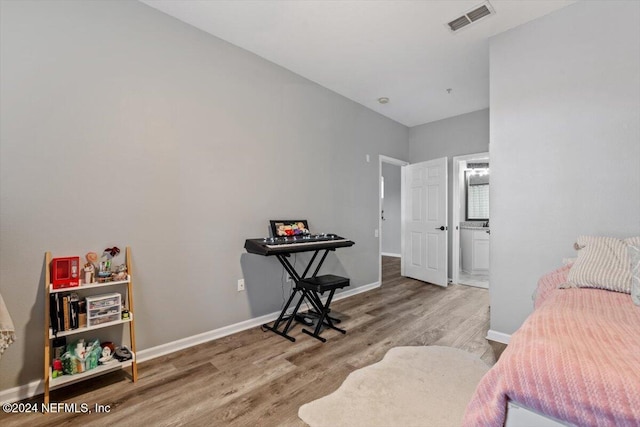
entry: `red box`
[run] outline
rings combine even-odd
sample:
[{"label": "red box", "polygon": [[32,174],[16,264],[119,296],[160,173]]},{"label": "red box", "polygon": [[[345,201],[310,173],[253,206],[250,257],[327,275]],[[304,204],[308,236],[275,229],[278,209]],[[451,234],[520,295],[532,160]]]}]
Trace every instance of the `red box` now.
[{"label": "red box", "polygon": [[54,258],[51,262],[51,276],[53,289],[73,287],[79,286],[80,270],[80,257],[65,257],[63,258]]}]

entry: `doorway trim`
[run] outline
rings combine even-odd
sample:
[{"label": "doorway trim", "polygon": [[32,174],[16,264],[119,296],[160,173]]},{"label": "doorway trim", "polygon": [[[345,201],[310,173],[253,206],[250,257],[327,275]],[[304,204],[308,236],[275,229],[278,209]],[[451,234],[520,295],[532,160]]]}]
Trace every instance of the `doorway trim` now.
[{"label": "doorway trim", "polygon": [[[385,163],[402,167],[410,164],[409,162],[383,155],[379,155],[378,188],[378,212],[377,210],[378,226],[377,230],[378,236],[378,283],[382,286],[382,262],[381,258],[382,254],[382,218],[381,214],[382,210],[382,196],[381,192],[382,180],[382,164]],[[401,246],[401,253],[404,248]],[[400,203],[404,203],[403,199]]]},{"label": "doorway trim", "polygon": [[453,157],[453,187],[452,191],[453,201],[452,223],[451,230],[453,232],[452,245],[452,283],[459,284],[459,275],[461,267],[460,262],[460,232],[459,225],[461,221],[460,213],[461,209],[461,198],[464,182],[464,176],[462,175],[464,171],[460,166],[461,162],[466,162],[472,160],[490,160],[489,152],[478,153]]}]

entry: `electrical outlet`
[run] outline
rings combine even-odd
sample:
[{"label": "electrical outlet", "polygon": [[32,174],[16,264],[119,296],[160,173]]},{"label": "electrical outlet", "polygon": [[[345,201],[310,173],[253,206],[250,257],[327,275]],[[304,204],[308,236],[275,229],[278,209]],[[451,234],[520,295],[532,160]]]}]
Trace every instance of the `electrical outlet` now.
[{"label": "electrical outlet", "polygon": [[245,283],[244,279],[239,279],[237,283],[237,288],[238,292],[244,291],[245,289]]},{"label": "electrical outlet", "polygon": [[378,229],[374,229],[374,237],[377,238],[379,237],[379,231]]}]

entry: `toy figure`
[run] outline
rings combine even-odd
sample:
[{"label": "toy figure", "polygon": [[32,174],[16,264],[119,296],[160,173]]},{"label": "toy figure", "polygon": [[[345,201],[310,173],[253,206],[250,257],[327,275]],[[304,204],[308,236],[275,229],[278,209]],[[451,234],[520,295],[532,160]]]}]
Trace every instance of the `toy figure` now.
[{"label": "toy figure", "polygon": [[115,275],[114,273],[113,279],[117,281],[126,280],[127,276],[127,268],[125,264],[121,264],[117,269]]},{"label": "toy figure", "polygon": [[110,362],[113,361],[113,357],[110,346],[103,346],[101,355],[103,356],[99,359],[100,364],[105,364]]},{"label": "toy figure", "polygon": [[57,378],[59,376],[63,375],[63,367],[62,362],[60,359],[56,359],[53,361],[52,368],[52,376],[53,378]]},{"label": "toy figure", "polygon": [[88,252],[85,256],[87,263],[90,263],[95,266],[98,260],[98,257],[96,253],[94,252]]},{"label": "toy figure", "polygon": [[120,249],[114,246],[113,248],[107,248],[103,251],[103,255],[100,259],[98,275],[102,282],[111,280],[112,273],[111,270],[111,260],[120,253]]},{"label": "toy figure", "polygon": [[95,269],[94,265],[90,262],[87,262],[84,266],[84,282],[85,284],[92,283],[95,281]]}]

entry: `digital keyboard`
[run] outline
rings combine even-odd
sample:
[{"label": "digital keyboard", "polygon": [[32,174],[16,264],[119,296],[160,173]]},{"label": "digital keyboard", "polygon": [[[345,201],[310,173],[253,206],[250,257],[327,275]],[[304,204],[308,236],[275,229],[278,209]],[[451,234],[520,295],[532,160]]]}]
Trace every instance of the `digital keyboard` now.
[{"label": "digital keyboard", "polygon": [[354,242],[334,234],[319,234],[315,235],[289,236],[247,239],[244,246],[247,252],[264,256],[329,249],[354,246]]},{"label": "digital keyboard", "polygon": [[[329,315],[331,311],[329,307],[335,291],[350,285],[348,278],[331,275],[317,276],[328,254],[338,248],[354,246],[354,242],[334,234],[310,234],[306,225],[306,221],[272,221],[272,233],[277,237],[247,239],[244,246],[247,252],[264,256],[274,256],[280,262],[284,269],[295,283],[287,302],[283,307],[279,316],[272,325],[263,324],[261,329],[271,331],[293,342],[297,339],[288,334],[293,325],[293,321],[307,323],[297,314],[304,300],[312,306],[304,316],[314,315],[318,320],[313,331],[303,329],[304,332],[325,343],[326,338],[320,336],[321,328],[330,328],[345,334],[345,330],[334,325],[341,320]],[[302,260],[302,272],[297,271],[294,264],[290,263],[290,253],[313,252],[309,260]],[[325,302],[321,296],[325,292],[330,292]],[[293,307],[293,314],[287,314],[290,307]],[[278,231],[290,234],[288,235],[278,235]],[[294,304],[295,296],[299,296],[298,301]],[[316,261],[315,271],[311,269]]]}]

